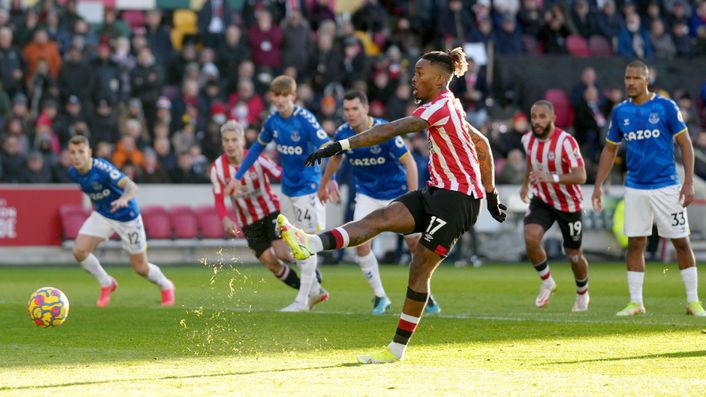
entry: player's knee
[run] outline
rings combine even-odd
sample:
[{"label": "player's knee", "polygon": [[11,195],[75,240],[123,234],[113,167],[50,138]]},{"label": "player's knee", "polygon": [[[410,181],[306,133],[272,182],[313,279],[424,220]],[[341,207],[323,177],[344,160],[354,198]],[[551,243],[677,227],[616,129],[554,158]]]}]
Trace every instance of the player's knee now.
[{"label": "player's knee", "polygon": [[136,261],[132,261],[132,265],[135,272],[141,276],[143,277],[147,277],[149,270],[149,269],[147,261],[142,260],[138,260]]},{"label": "player's knee", "polygon": [[642,251],[645,249],[646,245],[646,239],[644,238],[629,238],[628,241],[628,251]]},{"label": "player's knee", "polygon": [[534,233],[525,233],[524,238],[527,248],[536,248],[540,247],[541,243],[541,237],[538,235]]},{"label": "player's knee", "polygon": [[75,259],[79,262],[81,262],[85,260],[90,253],[88,249],[84,248],[85,247],[74,246],[72,250],[73,255]]},{"label": "player's knee", "polygon": [[583,256],[581,250],[565,249],[566,253],[567,256],[571,264],[574,265],[578,264],[581,260]]}]

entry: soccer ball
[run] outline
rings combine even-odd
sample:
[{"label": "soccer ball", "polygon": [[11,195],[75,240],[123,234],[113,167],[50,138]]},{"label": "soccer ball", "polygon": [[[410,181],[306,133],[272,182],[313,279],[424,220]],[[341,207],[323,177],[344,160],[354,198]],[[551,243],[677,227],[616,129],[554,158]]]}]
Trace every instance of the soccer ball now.
[{"label": "soccer ball", "polygon": [[69,313],[69,303],[68,299],[64,293],[58,289],[51,287],[44,287],[35,291],[31,296],[28,303],[28,311],[30,319],[39,327],[45,328],[50,327],[58,327],[65,321]]}]

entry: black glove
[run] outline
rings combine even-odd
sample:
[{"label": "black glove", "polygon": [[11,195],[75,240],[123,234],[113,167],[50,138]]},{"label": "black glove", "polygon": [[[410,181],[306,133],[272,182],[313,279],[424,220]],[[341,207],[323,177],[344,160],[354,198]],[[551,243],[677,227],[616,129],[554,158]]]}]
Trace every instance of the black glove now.
[{"label": "black glove", "polygon": [[498,195],[496,189],[491,192],[486,192],[487,207],[489,212],[494,219],[500,223],[505,222],[507,214],[506,213],[507,207],[503,204],[498,202]]},{"label": "black glove", "polygon": [[331,157],[343,150],[341,144],[337,141],[325,146],[310,154],[307,158],[305,162],[305,166],[312,166],[316,164],[320,164],[323,158]]}]

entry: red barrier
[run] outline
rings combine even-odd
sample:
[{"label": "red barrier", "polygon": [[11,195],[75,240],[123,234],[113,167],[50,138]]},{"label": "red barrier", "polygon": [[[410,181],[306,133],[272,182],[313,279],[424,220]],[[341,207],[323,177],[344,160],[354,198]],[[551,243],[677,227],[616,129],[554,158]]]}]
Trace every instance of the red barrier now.
[{"label": "red barrier", "polygon": [[59,207],[67,204],[82,205],[82,192],[77,187],[44,185],[40,186],[22,185],[1,185],[0,190],[0,246],[57,246],[61,244],[61,227],[59,211]]}]

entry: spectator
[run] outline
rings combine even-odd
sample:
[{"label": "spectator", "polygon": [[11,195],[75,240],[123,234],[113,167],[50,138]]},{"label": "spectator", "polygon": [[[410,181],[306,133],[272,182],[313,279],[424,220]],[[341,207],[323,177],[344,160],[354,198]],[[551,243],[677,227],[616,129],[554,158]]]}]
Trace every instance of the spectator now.
[{"label": "spectator", "polygon": [[55,9],[51,9],[46,14],[44,20],[43,28],[46,29],[48,35],[51,40],[57,43],[60,53],[64,53],[71,43],[72,33],[63,27],[60,23],[59,11]]},{"label": "spectator", "polygon": [[569,27],[573,34],[579,35],[587,39],[593,34],[597,33],[596,23],[593,15],[589,9],[589,5],[587,0],[575,0],[570,16]]},{"label": "spectator", "polygon": [[527,52],[521,33],[517,29],[516,23],[514,17],[505,16],[502,21],[501,29],[496,32],[496,38],[495,49],[498,54],[511,55],[520,55]]},{"label": "spectator", "polygon": [[271,13],[266,10],[256,11],[256,25],[251,28],[248,35],[252,57],[251,58],[255,65],[260,68],[269,68],[278,74],[281,64],[280,54],[283,37],[281,29],[277,26],[273,25]]},{"label": "spectator", "polygon": [[574,135],[578,144],[587,155],[586,157],[594,163],[598,162],[599,151],[601,146],[601,139],[607,128],[607,119],[601,111],[598,89],[594,85],[586,86],[581,102],[575,106],[576,115]]},{"label": "spectator", "polygon": [[361,7],[354,12],[351,18],[354,27],[356,31],[366,32],[373,41],[378,49],[383,47],[389,33],[389,28],[387,11],[378,3],[378,0],[364,0]]},{"label": "spectator", "polygon": [[39,29],[39,21],[37,13],[33,8],[29,8],[25,14],[24,20],[20,23],[15,26],[15,44],[19,47],[25,47],[33,38],[36,33]]},{"label": "spectator", "polygon": [[670,8],[668,4],[664,4],[666,9],[671,11],[668,16],[669,23],[672,27],[678,24],[683,24],[688,27],[690,22],[689,17],[691,10],[687,9],[687,5],[685,4],[685,0],[675,0]]},{"label": "spectator", "polygon": [[238,87],[238,91],[231,96],[228,101],[229,117],[237,121],[245,128],[257,122],[261,115],[266,110],[264,102],[260,96],[255,93],[252,81],[246,79],[242,79]]},{"label": "spectator", "polygon": [[583,69],[581,73],[579,81],[572,89],[570,95],[570,100],[571,104],[575,107],[579,105],[583,100],[585,91],[587,87],[593,86],[598,88],[597,81],[597,77],[596,72],[594,68],[589,66]]},{"label": "spectator", "polygon": [[151,137],[160,136],[165,136],[169,137],[171,133],[173,120],[172,115],[172,105],[170,99],[164,96],[158,98],[156,106],[157,106],[156,121],[152,131]]},{"label": "spectator", "polygon": [[635,13],[626,16],[626,25],[619,31],[617,49],[618,54],[624,57],[629,58],[651,59],[652,55],[652,48],[648,33],[641,28],[640,16]]},{"label": "spectator", "polygon": [[120,37],[127,37],[130,31],[128,26],[122,21],[117,18],[117,10],[113,7],[104,7],[103,22],[101,26],[96,31],[101,41],[113,41]]},{"label": "spectator", "polygon": [[54,123],[57,136],[62,147],[66,147],[67,144],[72,135],[69,128],[79,121],[84,122],[88,121],[82,110],[82,105],[80,100],[76,95],[71,95],[67,100],[64,111],[57,118],[56,122]]},{"label": "spectator", "polygon": [[601,107],[602,112],[604,116],[608,119],[610,119],[613,108],[624,100],[624,96],[622,88],[615,87],[611,87],[606,90],[606,98]]},{"label": "spectator", "polygon": [[60,153],[58,157],[58,161],[51,168],[51,179],[52,183],[73,183],[73,182],[69,175],[68,170],[71,166],[70,155],[68,149],[63,149]]},{"label": "spectator", "polygon": [[542,16],[538,0],[522,0],[522,5],[517,16],[522,32],[526,35],[534,37],[538,37],[542,27]]},{"label": "spectator", "polygon": [[95,77],[91,99],[95,100],[99,98],[106,98],[113,103],[117,103],[123,99],[123,92],[119,66],[111,57],[112,48],[107,43],[100,43],[97,48],[97,56],[92,63],[92,67]]},{"label": "spectator", "polygon": [[672,27],[672,36],[676,50],[676,57],[689,58],[693,56],[695,51],[692,36],[689,35],[689,29],[683,20],[678,20]]},{"label": "spectator", "polygon": [[199,97],[199,113],[202,115],[207,114],[211,108],[213,104],[220,103],[224,103],[224,98],[217,80],[208,80],[205,84]]},{"label": "spectator", "polygon": [[175,154],[171,151],[171,147],[170,140],[166,137],[157,137],[154,142],[154,149],[159,163],[161,168],[164,169],[167,173],[171,173],[176,167],[177,160]]},{"label": "spectator", "polygon": [[[208,172],[210,164],[208,158],[202,154],[201,144],[197,145],[193,145],[189,148],[188,153],[191,159],[192,168],[196,174],[202,176],[206,176]],[[225,116],[220,123],[216,124],[222,125],[225,121]]]},{"label": "spectator", "polygon": [[463,7],[461,0],[449,0],[446,8],[441,11],[436,25],[437,27],[436,36],[440,41],[443,47],[447,43],[454,41],[466,42],[470,40],[473,34],[474,28],[474,21],[473,16],[470,10]]},{"label": "spectator", "polygon": [[147,149],[144,153],[144,161],[141,173],[138,174],[137,183],[169,183],[170,181],[168,172],[160,165],[157,155],[153,149]]},{"label": "spectator", "polygon": [[96,104],[95,111],[89,120],[90,131],[92,132],[89,138],[93,148],[100,142],[104,142],[112,144],[116,144],[120,136],[117,123],[117,119],[110,102],[107,98],[100,98]]},{"label": "spectator", "polygon": [[43,60],[47,64],[48,72],[52,79],[56,79],[59,73],[61,66],[61,57],[57,46],[55,42],[49,40],[47,32],[43,29],[37,29],[34,34],[33,41],[26,46],[23,51],[23,55],[27,65],[26,72],[27,76],[33,76],[37,69],[39,63]]},{"label": "spectator", "polygon": [[312,26],[310,27],[314,30],[318,30],[323,21],[335,21],[335,15],[332,9],[332,1],[328,0],[316,0],[311,6],[308,18]]},{"label": "spectator", "polygon": [[618,14],[614,0],[606,0],[603,4],[601,10],[596,17],[596,22],[597,32],[611,41],[615,39],[624,26],[624,22],[620,14]]},{"label": "spectator", "polygon": [[137,65],[131,73],[131,84],[133,96],[140,100],[148,125],[153,122],[156,114],[156,102],[160,94],[160,90],[163,79],[163,75],[161,67],[156,63],[149,48],[144,48],[139,51]]},{"label": "spectator", "polygon": [[27,158],[27,165],[22,170],[19,181],[21,183],[51,183],[52,181],[50,169],[45,165],[43,157],[41,153],[35,151],[30,153]]},{"label": "spectator", "polygon": [[570,32],[566,24],[566,17],[561,7],[555,5],[546,12],[545,13],[545,25],[540,33],[540,38],[544,45],[545,52],[549,54],[564,54],[568,53],[566,42],[566,39]]},{"label": "spectator", "polygon": [[0,160],[2,172],[2,182],[15,183],[19,182],[22,174],[26,166],[26,162],[25,158],[20,151],[20,143],[17,137],[12,135],[6,135],[3,139],[0,154]]},{"label": "spectator", "polygon": [[170,178],[172,183],[181,184],[186,184],[205,183],[209,181],[204,175],[200,175],[195,172],[193,168],[192,159],[191,155],[187,152],[183,152],[178,155],[177,162],[177,167],[172,172]]},{"label": "spectator", "polygon": [[130,43],[128,39],[124,37],[120,37],[115,40],[115,44],[114,51],[110,59],[117,64],[119,72],[121,91],[120,96],[121,100],[129,97],[131,89],[131,85],[130,73],[136,64],[136,59],[130,54]]},{"label": "spectator", "polygon": [[152,52],[156,61],[160,65],[167,65],[172,58],[173,48],[171,40],[170,29],[168,26],[162,25],[162,12],[158,9],[153,9],[146,12],[146,36],[148,45]]},{"label": "spectator", "polygon": [[689,29],[690,33],[695,37],[699,37],[700,31],[702,36],[706,34],[705,30],[706,28],[706,1],[701,1],[698,6],[697,10],[693,14],[690,20]]},{"label": "spectator", "polygon": [[228,0],[207,0],[201,9],[198,14],[198,28],[200,39],[206,47],[217,48],[221,46],[223,41],[223,36],[226,29],[232,23],[231,12]]},{"label": "spectator", "polygon": [[493,8],[496,15],[501,15],[505,17],[510,17],[514,20],[516,17],[520,8],[520,0],[493,0]]},{"label": "spectator", "polygon": [[406,116],[406,110],[408,105],[412,102],[410,85],[405,82],[397,85],[394,95],[385,103],[385,118],[389,120],[395,120]]},{"label": "spectator", "polygon": [[478,20],[478,29],[474,33],[471,42],[479,42],[484,43],[486,50],[489,43],[493,42],[495,37],[494,35],[492,22],[490,18],[482,18]]},{"label": "spectator", "polygon": [[57,82],[60,93],[60,99],[65,102],[69,96],[77,96],[84,106],[91,103],[92,95],[94,87],[95,77],[94,69],[88,62],[83,59],[79,46],[72,45],[69,49],[65,61],[62,66]]},{"label": "spectator", "polygon": [[[89,59],[94,55],[95,49],[99,42],[97,37],[91,29],[90,25],[83,19],[80,19],[76,21],[70,36],[69,44],[72,45],[78,46],[82,52],[83,57]],[[62,52],[66,51],[67,47],[59,47]]]},{"label": "spectator", "polygon": [[651,24],[650,31],[650,39],[652,43],[655,58],[660,59],[672,59],[676,54],[676,48],[673,39],[669,34],[665,32],[664,23],[661,19],[654,19]]},{"label": "spectator", "polygon": [[237,90],[238,78],[236,73],[241,63],[250,58],[250,51],[246,40],[242,36],[241,29],[235,25],[230,25],[226,30],[224,42],[218,51],[218,67],[227,80],[225,87],[228,93]]},{"label": "spectator", "polygon": [[194,43],[185,43],[179,55],[172,60],[169,64],[167,76],[167,84],[172,85],[179,85],[183,81],[187,65],[197,61],[197,52]]},{"label": "spectator", "polygon": [[695,174],[701,178],[702,180],[706,180],[706,130],[702,130],[697,136],[693,143],[694,148],[695,160]]},{"label": "spectator", "polygon": [[523,150],[517,149],[513,149],[508,153],[507,158],[497,179],[497,183],[502,184],[507,184],[518,185],[523,183],[526,171],[527,161],[523,152]]},{"label": "spectator", "polygon": [[24,154],[29,152],[31,148],[30,141],[27,133],[28,131],[24,126],[22,119],[13,115],[12,117],[7,120],[4,132],[6,136],[14,136],[17,138],[19,147],[19,153]]},{"label": "spectator", "polygon": [[13,37],[13,31],[8,27],[2,27],[0,30],[0,83],[2,83],[2,88],[11,98],[18,92],[22,90],[22,82],[23,72],[22,57],[18,49],[12,45]]},{"label": "spectator", "polygon": [[369,73],[368,68],[369,70],[367,59],[359,40],[354,37],[348,37],[344,40],[343,57],[341,68],[344,74],[343,78],[341,82],[345,87],[352,87],[356,81],[366,81]]},{"label": "spectator", "polygon": [[282,67],[293,67],[301,73],[306,72],[314,46],[312,38],[312,32],[307,21],[303,19],[300,10],[294,10],[289,15],[283,24],[282,33],[283,33],[282,46]]},{"label": "spectator", "polygon": [[667,25],[668,21],[662,14],[660,3],[657,1],[653,0],[648,3],[646,13],[643,22],[645,26],[651,26],[655,20],[659,20],[663,22],[663,27]]},{"label": "spectator", "polygon": [[529,129],[529,123],[527,115],[522,112],[517,112],[513,115],[511,129],[500,134],[498,141],[498,151],[502,158],[507,158],[510,152],[514,150],[519,150],[523,152],[524,148],[522,142],[522,137]]},{"label": "spectator", "polygon": [[129,163],[138,167],[142,167],[144,163],[144,156],[137,146],[135,140],[132,135],[124,134],[118,143],[112,157],[112,162],[116,167],[121,168],[124,164]]},{"label": "spectator", "polygon": [[317,37],[317,46],[309,70],[312,77],[312,85],[315,91],[322,92],[325,87],[338,79],[340,75],[340,61],[339,55],[333,46],[333,37],[327,34],[319,33]]},{"label": "spectator", "polygon": [[30,131],[30,124],[31,116],[29,112],[28,105],[28,101],[26,96],[22,93],[18,93],[13,97],[12,104],[12,108],[9,117],[19,119],[22,125],[22,131]]},{"label": "spectator", "polygon": [[60,151],[61,146],[60,145],[59,140],[52,127],[52,121],[56,116],[56,114],[52,115],[50,111],[43,111],[37,119],[35,127],[34,142],[34,147],[35,149],[43,152],[46,156],[47,163],[53,164],[56,157]]},{"label": "spectator", "polygon": [[72,30],[78,20],[80,20],[83,18],[78,14],[77,7],[77,0],[66,0],[65,7],[61,16],[61,23],[65,30]]}]

